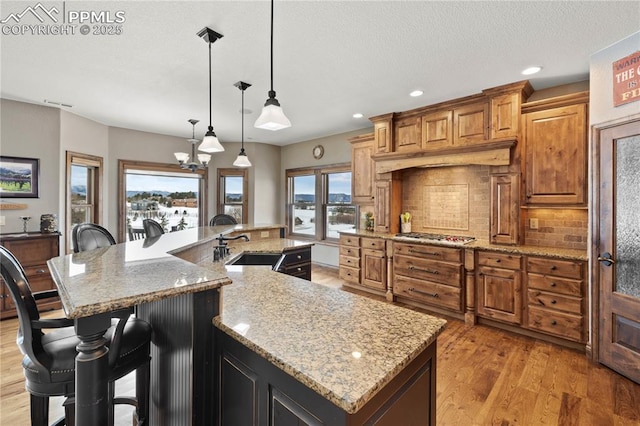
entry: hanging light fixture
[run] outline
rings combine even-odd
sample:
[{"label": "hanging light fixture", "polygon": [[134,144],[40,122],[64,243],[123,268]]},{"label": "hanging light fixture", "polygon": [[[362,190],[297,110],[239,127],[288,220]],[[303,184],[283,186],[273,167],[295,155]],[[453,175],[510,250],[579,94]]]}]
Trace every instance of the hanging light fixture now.
[{"label": "hanging light fixture", "polygon": [[242,94],[241,113],[242,118],[241,121],[241,143],[242,143],[240,152],[233,164],[234,166],[239,167],[251,167],[252,165],[247,156],[244,149],[244,116],[245,112],[244,107],[244,91],[252,85],[242,81],[239,81],[233,85],[241,90]]},{"label": "hanging light fixture", "polygon": [[192,138],[187,140],[191,145],[191,154],[183,152],[176,152],[174,155],[179,163],[180,167],[183,169],[190,169],[193,173],[196,170],[206,168],[211,158],[211,154],[197,154],[197,158],[200,163],[196,163],[196,146],[200,141],[195,138],[195,125],[200,120],[190,119],[187,121],[192,124],[193,128],[192,133]]},{"label": "hanging light fixture", "polygon": [[276,97],[276,93],[273,89],[273,28],[274,6],[274,0],[272,0],[271,3],[271,59],[270,65],[271,79],[271,85],[270,90],[268,93],[269,98],[266,101],[261,114],[254,125],[257,128],[265,129],[274,131],[286,128],[291,127],[291,123],[284,113]]},{"label": "hanging light fixture", "polygon": [[201,151],[210,153],[215,152],[221,152],[225,150],[223,146],[220,143],[213,129],[212,122],[212,100],[211,55],[211,46],[214,42],[223,37],[224,36],[206,27],[198,32],[198,36],[204,39],[204,41],[208,43],[209,47],[209,108],[210,118],[208,130],[205,135],[199,149]]}]

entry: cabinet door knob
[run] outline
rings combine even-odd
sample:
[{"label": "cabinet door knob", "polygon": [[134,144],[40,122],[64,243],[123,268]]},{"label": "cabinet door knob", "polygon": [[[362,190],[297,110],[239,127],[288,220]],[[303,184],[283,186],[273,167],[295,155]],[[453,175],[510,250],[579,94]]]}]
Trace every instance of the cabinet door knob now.
[{"label": "cabinet door knob", "polygon": [[552,287],[556,287],[556,283],[555,282],[551,282],[550,285]]},{"label": "cabinet door knob", "polygon": [[500,263],[502,261],[500,259],[496,259],[496,263]]},{"label": "cabinet door knob", "polygon": [[552,265],[550,269],[552,270],[556,270],[557,268],[557,266],[553,265]]},{"label": "cabinet door knob", "polygon": [[558,325],[557,324],[556,320],[552,320],[551,323],[551,325],[556,326],[554,325]]},{"label": "cabinet door knob", "polygon": [[45,273],[45,270],[43,269],[39,269],[35,271],[39,274]]},{"label": "cabinet door knob", "polygon": [[551,304],[556,304],[557,303],[556,300],[551,300]]}]

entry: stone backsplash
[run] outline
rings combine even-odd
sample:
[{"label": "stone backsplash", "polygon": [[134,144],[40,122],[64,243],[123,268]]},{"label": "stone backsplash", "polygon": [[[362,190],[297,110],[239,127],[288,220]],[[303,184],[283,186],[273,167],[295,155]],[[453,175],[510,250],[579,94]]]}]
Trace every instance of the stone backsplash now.
[{"label": "stone backsplash", "polygon": [[[489,239],[490,205],[490,166],[456,166],[452,167],[407,169],[403,172],[402,203],[402,212],[409,211],[412,215],[412,231],[471,236],[485,240]],[[527,245],[587,250],[588,213],[586,209],[546,209],[530,208],[521,210],[521,220],[525,225],[523,243]],[[530,218],[538,218],[538,230],[530,229]]]}]

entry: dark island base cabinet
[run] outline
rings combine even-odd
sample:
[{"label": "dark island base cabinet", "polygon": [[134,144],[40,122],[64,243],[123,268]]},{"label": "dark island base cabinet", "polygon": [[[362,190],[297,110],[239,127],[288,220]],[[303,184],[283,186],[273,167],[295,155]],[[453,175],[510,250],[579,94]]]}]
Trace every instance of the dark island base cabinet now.
[{"label": "dark island base cabinet", "polygon": [[356,413],[350,414],[326,399],[220,330],[216,328],[217,388],[217,424],[224,426],[251,425],[287,426],[316,425],[344,426],[367,425],[390,426],[435,425],[436,372],[435,341],[426,349],[363,407]]}]

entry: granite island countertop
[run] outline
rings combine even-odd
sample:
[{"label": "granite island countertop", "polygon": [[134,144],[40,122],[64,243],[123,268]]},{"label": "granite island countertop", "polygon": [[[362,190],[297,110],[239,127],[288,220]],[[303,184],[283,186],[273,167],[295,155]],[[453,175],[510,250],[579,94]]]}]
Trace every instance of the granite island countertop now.
[{"label": "granite island countertop", "polygon": [[226,269],[234,284],[223,288],[221,314],[213,320],[217,327],[305,385],[349,413],[355,413],[437,338],[446,324],[445,320],[397,306],[271,271],[268,267],[227,265]]},{"label": "granite island countertop", "polygon": [[182,294],[197,292],[232,283],[224,268],[213,269],[201,267],[175,256],[177,252],[215,240],[217,236],[237,231],[280,228],[282,225],[228,225],[195,228],[169,233],[156,237],[119,244],[99,249],[56,257],[47,262],[60,296],[65,314],[69,318],[79,318],[115,310]]},{"label": "granite island countertop", "polygon": [[531,255],[535,255],[572,260],[588,260],[587,250],[583,250],[554,247],[523,245],[500,245],[492,244],[487,240],[477,240],[464,244],[458,244],[445,241],[430,241],[404,237],[399,237],[395,234],[388,233],[384,233],[362,230],[350,230],[346,231],[340,231],[341,234],[346,234],[364,237],[379,238],[401,242],[406,242],[414,244],[419,244],[438,245],[461,248],[482,250],[513,254]]}]

